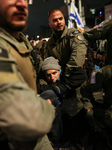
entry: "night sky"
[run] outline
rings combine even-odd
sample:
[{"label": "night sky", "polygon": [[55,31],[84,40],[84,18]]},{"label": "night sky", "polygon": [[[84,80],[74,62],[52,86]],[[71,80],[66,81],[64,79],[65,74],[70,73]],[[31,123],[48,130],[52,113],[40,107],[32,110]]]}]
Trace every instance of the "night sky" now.
[{"label": "night sky", "polygon": [[92,4],[96,5],[101,4],[99,5],[104,5],[111,1],[112,1],[112,0],[81,0],[87,2],[88,4]]},{"label": "night sky", "polygon": [[[30,37],[37,34],[38,31],[39,33],[40,27],[40,26],[45,25],[43,26],[48,26],[48,20],[47,15],[50,10],[54,8],[59,8],[65,5],[64,0],[50,0],[46,1],[42,0],[33,0],[33,4],[31,5],[29,5],[29,13],[28,26],[25,32],[23,33],[25,34],[29,34]],[[102,5],[102,6],[111,1],[112,1],[112,0],[82,0],[82,2],[87,2],[85,3],[97,5],[99,4]]]}]

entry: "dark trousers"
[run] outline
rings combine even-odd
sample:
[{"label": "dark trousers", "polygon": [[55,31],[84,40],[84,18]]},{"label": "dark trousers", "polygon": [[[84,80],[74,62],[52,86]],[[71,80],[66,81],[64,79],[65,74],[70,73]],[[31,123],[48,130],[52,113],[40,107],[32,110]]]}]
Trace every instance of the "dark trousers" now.
[{"label": "dark trousers", "polygon": [[46,99],[50,99],[52,103],[52,106],[53,104],[56,109],[55,116],[55,117],[52,127],[51,131],[48,133],[48,137],[51,142],[52,142],[54,147],[58,144],[59,141],[63,131],[62,127],[62,123],[60,109],[58,103],[58,98],[56,94],[51,90],[47,90],[43,92],[39,95],[43,98]]}]

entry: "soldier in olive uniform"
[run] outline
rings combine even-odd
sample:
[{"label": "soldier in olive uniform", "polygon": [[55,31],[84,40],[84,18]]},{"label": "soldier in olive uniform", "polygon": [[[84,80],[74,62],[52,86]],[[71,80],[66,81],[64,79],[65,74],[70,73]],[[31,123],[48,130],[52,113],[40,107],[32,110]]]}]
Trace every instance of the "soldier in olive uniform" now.
[{"label": "soldier in olive uniform", "polygon": [[89,122],[94,129],[98,131],[97,136],[95,136],[95,140],[93,142],[93,149],[96,150],[111,150],[112,148],[112,65],[108,65],[98,70],[92,72],[91,76],[90,81],[85,82],[81,87],[81,93],[83,98],[84,106],[87,112],[87,118]]},{"label": "soldier in olive uniform", "polygon": [[101,23],[98,27],[94,28],[89,31],[86,31],[84,34],[85,38],[87,39],[89,43],[93,40],[97,40],[102,39],[102,40],[107,39],[106,58],[105,64],[107,65],[111,65],[112,63],[112,33],[111,35],[112,31],[112,19],[108,20],[107,20]]},{"label": "soldier in olive uniform", "polygon": [[53,33],[51,37],[48,42],[47,47],[47,57],[52,56],[57,59],[58,59],[60,66],[61,64],[63,75],[63,77],[65,81],[66,85],[70,87],[69,89],[72,87],[78,87],[83,83],[82,81],[85,77],[85,76],[81,67],[82,67],[85,61],[85,57],[87,49],[86,45],[86,41],[82,33],[78,30],[74,28],[70,29],[69,30],[65,24],[65,20],[64,17],[62,13],[59,9],[54,9],[50,11],[48,15],[49,22],[49,26],[53,29]]},{"label": "soldier in olive uniform", "polygon": [[26,28],[27,19],[28,15],[28,4],[27,0],[0,0],[0,149],[5,150],[11,149],[12,150],[52,150],[50,143],[46,135],[50,130],[54,119],[54,115],[55,111],[53,106],[46,101],[41,98],[37,96],[36,81],[36,72],[30,60],[30,53],[32,48],[29,42],[21,32]]},{"label": "soldier in olive uniform", "polygon": [[[59,81],[55,87],[53,87],[54,92],[59,96],[62,101],[62,105],[61,106],[63,114],[63,124],[64,134],[62,138],[61,137],[61,142],[64,141],[63,144],[69,147],[71,146],[69,144],[73,143],[76,147],[76,145],[80,145],[79,147],[83,148],[82,140],[84,135],[87,130],[84,116],[81,110],[82,106],[80,102],[78,104],[78,99],[75,93],[76,93],[76,88],[77,88],[86,80],[86,76],[85,72],[82,68],[85,61],[85,57],[87,50],[87,43],[82,33],[78,30],[76,28],[68,29],[66,25],[65,26],[65,21],[64,17],[62,13],[59,9],[54,9],[49,12],[48,16],[49,22],[49,26],[53,29],[53,33],[47,44],[47,49],[46,47],[47,53],[47,57],[52,56],[58,60],[60,65],[62,68],[61,80]],[[77,109],[80,108],[79,110]],[[80,123],[80,128],[79,126]]]}]

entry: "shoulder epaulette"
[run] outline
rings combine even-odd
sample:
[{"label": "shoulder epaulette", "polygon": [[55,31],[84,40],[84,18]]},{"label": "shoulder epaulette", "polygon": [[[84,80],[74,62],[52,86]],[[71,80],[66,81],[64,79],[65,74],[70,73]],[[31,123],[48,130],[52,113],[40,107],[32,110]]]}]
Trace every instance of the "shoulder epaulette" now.
[{"label": "shoulder epaulette", "polygon": [[70,28],[69,30],[68,28],[67,35],[70,36],[71,34],[72,32],[72,36],[73,35],[81,33],[80,31],[75,28]]}]

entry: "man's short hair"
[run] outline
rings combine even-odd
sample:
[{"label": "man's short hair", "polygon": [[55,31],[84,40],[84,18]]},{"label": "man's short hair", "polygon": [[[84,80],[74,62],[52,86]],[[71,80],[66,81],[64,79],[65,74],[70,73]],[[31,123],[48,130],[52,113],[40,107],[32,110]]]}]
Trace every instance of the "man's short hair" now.
[{"label": "man's short hair", "polygon": [[48,19],[49,19],[51,14],[56,11],[60,11],[61,13],[61,10],[59,9],[51,9],[53,10],[49,11],[48,15]]},{"label": "man's short hair", "polygon": [[43,38],[40,34],[39,39],[40,40],[44,39]]}]

